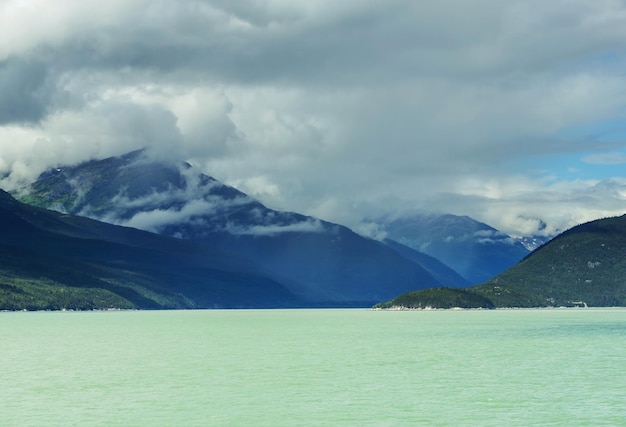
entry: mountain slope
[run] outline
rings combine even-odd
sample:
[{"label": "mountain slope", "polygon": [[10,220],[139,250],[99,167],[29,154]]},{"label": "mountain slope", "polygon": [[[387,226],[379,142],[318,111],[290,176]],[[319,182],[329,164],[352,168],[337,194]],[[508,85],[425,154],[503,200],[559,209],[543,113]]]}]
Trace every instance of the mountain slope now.
[{"label": "mountain slope", "polygon": [[486,308],[503,307],[592,306],[626,306],[626,215],[619,217],[602,219],[579,225],[563,233],[537,249],[517,264],[483,284],[460,290],[445,288],[422,290],[402,294],[390,301],[380,304],[381,309],[395,306],[413,308],[481,307]]},{"label": "mountain slope", "polygon": [[61,214],[21,204],[0,190],[0,309],[16,309],[169,308],[252,307],[276,307],[304,304],[280,284],[264,275],[260,269],[242,260],[207,250],[199,245],[132,229],[97,222],[93,220]]},{"label": "mountain slope", "polygon": [[502,289],[507,289],[541,298],[547,305],[571,305],[577,302],[584,302],[591,306],[626,306],[626,215],[619,217],[602,219],[579,225],[561,234],[536,250],[518,264],[477,288],[482,293],[494,299],[505,296]]},{"label": "mountain slope", "polygon": [[300,297],[320,304],[337,303],[364,305],[410,290],[441,285],[426,269],[381,243],[358,235],[345,227],[295,213],[272,210],[241,192],[199,172],[188,164],[175,164],[151,159],[148,152],[138,151],[121,156],[48,171],[30,186],[14,193],[20,200],[35,205],[155,232],[166,235],[197,241],[208,247],[245,258],[269,271],[292,292]]},{"label": "mountain slope", "polygon": [[530,252],[521,243],[491,227],[465,216],[426,214],[418,214],[396,219],[384,219],[377,221],[390,239],[427,254],[438,259],[460,274],[472,284],[482,283],[516,263]]},{"label": "mountain slope", "polygon": [[393,249],[401,255],[417,263],[422,266],[441,283],[449,287],[469,287],[471,284],[464,278],[455,271],[437,259],[422,252],[416,250],[390,239],[384,239],[383,243]]}]

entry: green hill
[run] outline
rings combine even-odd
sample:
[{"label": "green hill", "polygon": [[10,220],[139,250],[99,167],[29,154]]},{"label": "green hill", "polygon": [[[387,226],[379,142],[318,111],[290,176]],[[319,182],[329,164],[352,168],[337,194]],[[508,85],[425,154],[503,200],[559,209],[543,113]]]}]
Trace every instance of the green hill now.
[{"label": "green hill", "polygon": [[388,302],[378,304],[373,308],[389,308],[398,307],[412,309],[426,309],[430,308],[447,309],[459,307],[460,308],[495,308],[493,304],[488,298],[466,289],[454,288],[431,288],[433,289],[420,290],[407,293],[399,296]]},{"label": "green hill", "polygon": [[404,294],[383,305],[399,305],[409,307],[419,307],[448,308],[451,300],[457,307],[474,307],[478,297],[484,298],[486,302],[481,307],[533,307],[556,306],[626,306],[626,215],[619,217],[601,219],[577,226],[563,233],[530,254],[519,263],[484,283],[466,289],[467,293],[452,293],[448,290],[437,290],[434,294],[429,290]]},{"label": "green hill", "polygon": [[521,262],[485,283],[473,289],[484,295],[488,295],[497,301],[508,292],[516,292],[538,298],[547,305],[556,306],[567,306],[585,303],[590,306],[626,306],[626,215],[620,217],[601,219],[580,225],[567,231],[533,252]]}]

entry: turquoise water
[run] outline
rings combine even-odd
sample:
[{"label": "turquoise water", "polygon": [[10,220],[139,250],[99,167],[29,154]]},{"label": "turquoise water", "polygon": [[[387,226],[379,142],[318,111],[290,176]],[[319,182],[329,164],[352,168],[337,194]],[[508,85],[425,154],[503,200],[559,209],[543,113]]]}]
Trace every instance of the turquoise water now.
[{"label": "turquoise water", "polygon": [[1,350],[0,424],[4,426],[408,426],[551,426],[626,426],[626,309],[570,309],[560,310],[435,311],[295,310],[67,312],[0,313]]}]

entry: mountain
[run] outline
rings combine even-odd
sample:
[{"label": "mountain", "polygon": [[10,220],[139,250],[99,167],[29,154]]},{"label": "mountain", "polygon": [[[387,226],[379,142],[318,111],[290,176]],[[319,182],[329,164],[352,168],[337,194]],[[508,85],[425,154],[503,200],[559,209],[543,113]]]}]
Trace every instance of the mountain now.
[{"label": "mountain", "polygon": [[506,292],[510,291],[530,295],[549,305],[572,305],[578,302],[583,302],[590,306],[626,306],[626,215],[619,217],[601,219],[576,226],[558,236],[534,251],[521,262],[490,280],[476,289],[496,302],[506,297]]},{"label": "mountain", "polygon": [[195,243],[162,236],[134,229],[112,225],[85,218],[58,213],[20,203],[0,189],[0,309],[65,309],[148,308],[288,307],[306,304],[259,268],[244,260],[210,250]]},{"label": "mountain", "polygon": [[444,288],[416,291],[404,294],[380,306],[384,308],[395,306],[414,308],[437,307],[445,308],[451,305],[462,307],[535,307],[558,306],[626,306],[626,215],[619,217],[601,219],[577,226],[561,234],[534,251],[518,263],[485,283],[464,289],[464,293]]},{"label": "mountain", "polygon": [[298,297],[313,304],[367,305],[406,291],[442,285],[423,267],[380,242],[362,237],[343,226],[295,213],[272,210],[247,195],[200,172],[187,163],[180,164],[151,158],[149,152],[141,150],[121,156],[53,169],[44,173],[31,185],[13,193],[23,202],[67,213],[84,216],[115,224],[133,227],[165,235],[198,242],[206,247],[246,259],[270,272],[273,278]]},{"label": "mountain", "polygon": [[435,258],[422,252],[413,249],[400,243],[390,239],[383,239],[382,242],[404,257],[415,262],[423,267],[434,277],[441,283],[450,287],[469,287],[471,284],[454,270]]},{"label": "mountain", "polygon": [[387,233],[387,237],[409,247],[436,258],[457,272],[471,284],[482,283],[513,265],[525,257],[530,252],[520,242],[492,227],[466,216],[459,216],[448,214],[416,214],[395,219],[382,219],[377,221],[382,229]]}]

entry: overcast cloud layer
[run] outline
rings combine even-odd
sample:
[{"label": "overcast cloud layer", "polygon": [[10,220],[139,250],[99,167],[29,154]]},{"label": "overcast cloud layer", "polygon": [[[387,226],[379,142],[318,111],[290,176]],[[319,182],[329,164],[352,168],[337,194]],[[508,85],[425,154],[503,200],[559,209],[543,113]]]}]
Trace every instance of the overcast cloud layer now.
[{"label": "overcast cloud layer", "polygon": [[532,234],[546,222],[545,234],[588,220],[626,212],[626,144],[623,122],[626,111],[626,2],[615,0],[566,0],[381,1],[125,0],[94,1],[0,0],[0,177],[0,187],[10,189],[32,179],[47,167],[121,154],[142,147],[153,147],[159,155],[188,160],[219,180],[231,184],[273,208],[297,211],[355,227],[363,217],[425,209],[469,215],[510,234]]}]

